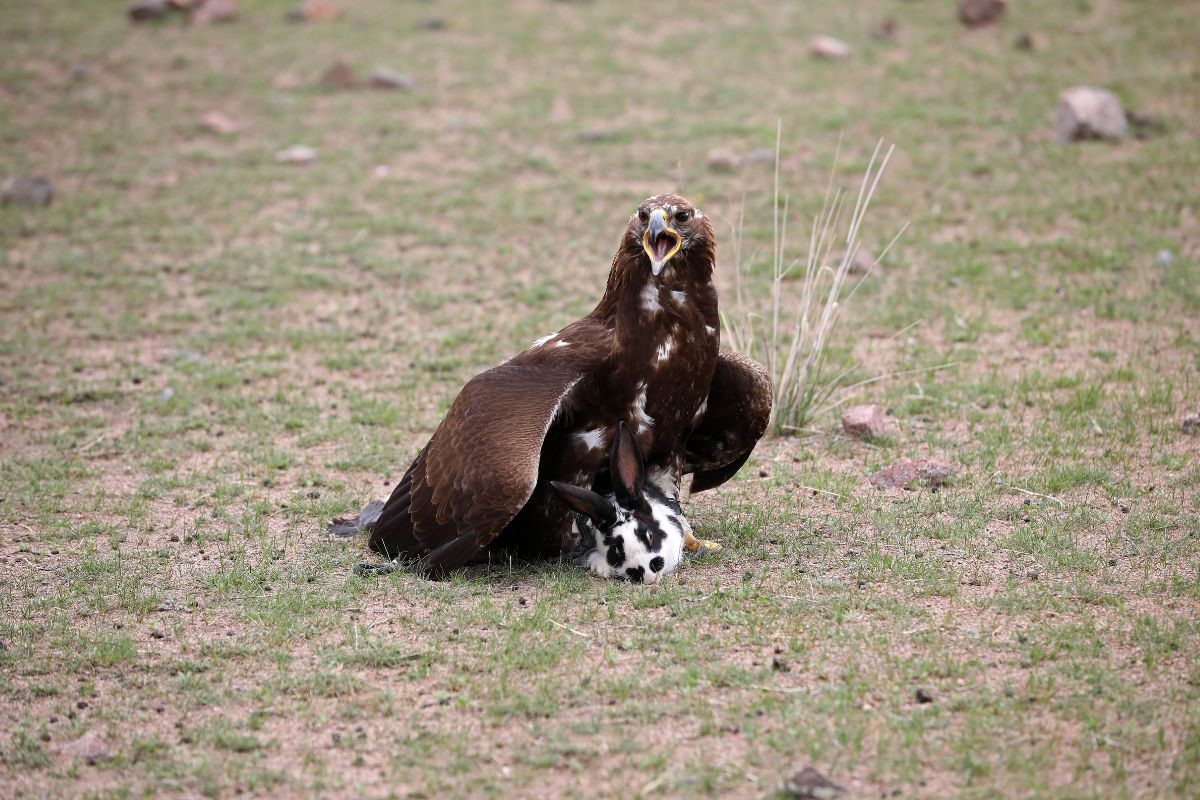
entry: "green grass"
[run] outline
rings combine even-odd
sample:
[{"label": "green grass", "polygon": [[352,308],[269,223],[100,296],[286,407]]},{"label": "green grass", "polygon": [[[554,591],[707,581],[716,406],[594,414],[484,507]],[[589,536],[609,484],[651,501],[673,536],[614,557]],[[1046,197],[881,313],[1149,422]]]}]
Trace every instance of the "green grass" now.
[{"label": "green grass", "polygon": [[[129,25],[118,3],[0,3],[0,174],[47,173],[58,191],[51,208],[0,207],[0,704],[0,794],[6,797],[773,796],[788,772],[811,762],[860,796],[1188,797],[1200,788],[1200,470],[1179,418],[1196,408],[1200,369],[1193,10],[1185,3],[1011,4],[1002,26],[966,33],[947,4],[928,1],[647,7],[624,1],[417,4],[346,0],[343,20],[297,26],[282,21],[291,2],[247,2],[232,26]],[[768,293],[772,172],[765,163],[714,172],[709,151],[772,149],[779,120],[794,242],[817,210],[841,139],[836,181],[854,188],[879,137],[897,145],[863,232],[875,252],[907,221],[910,229],[847,306],[826,370],[861,364],[854,378],[905,372],[855,395],[890,410],[895,429],[867,445],[840,436],[836,409],[815,419],[813,437],[765,440],[737,481],[687,504],[696,532],[726,544],[653,589],[602,583],[565,564],[492,564],[439,583],[355,577],[363,542],[327,541],[322,522],[389,491],[467,378],[592,308],[625,218],[645,195],[682,190],[718,223],[722,296],[732,291],[730,232],[742,205],[751,293]],[[1112,87],[1129,107],[1162,114],[1165,129],[1144,140],[1062,146],[1053,141],[1051,110],[1060,89],[1083,82]],[[415,92],[329,91],[316,78],[337,57],[411,72]],[[944,490],[880,493],[867,477],[902,457],[937,457],[958,472]],[[846,63],[810,61],[805,42],[817,32],[843,37],[855,50]],[[217,109],[242,125],[228,138],[200,131],[196,118]],[[274,153],[296,142],[319,150],[306,168],[276,163]],[[102,736],[106,757],[89,764],[73,745],[86,734]],[[897,40],[871,40],[869,26],[893,15]],[[1024,29],[1045,43],[1031,53],[1011,47]],[[447,20],[441,32],[417,27],[430,14]]]}]

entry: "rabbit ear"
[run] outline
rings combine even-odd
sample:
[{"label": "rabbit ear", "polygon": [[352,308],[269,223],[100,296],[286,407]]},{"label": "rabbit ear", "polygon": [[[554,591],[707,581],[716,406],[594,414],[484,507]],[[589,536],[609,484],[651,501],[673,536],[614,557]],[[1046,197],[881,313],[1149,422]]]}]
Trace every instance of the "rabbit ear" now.
[{"label": "rabbit ear", "polygon": [[631,507],[639,501],[642,495],[644,479],[644,467],[641,453],[634,436],[623,421],[619,425],[611,454],[610,469],[615,494],[619,503],[625,507]]},{"label": "rabbit ear", "polygon": [[616,512],[611,502],[606,498],[595,492],[557,481],[551,481],[550,486],[564,505],[573,510],[586,516],[597,524],[610,524],[616,520]]}]

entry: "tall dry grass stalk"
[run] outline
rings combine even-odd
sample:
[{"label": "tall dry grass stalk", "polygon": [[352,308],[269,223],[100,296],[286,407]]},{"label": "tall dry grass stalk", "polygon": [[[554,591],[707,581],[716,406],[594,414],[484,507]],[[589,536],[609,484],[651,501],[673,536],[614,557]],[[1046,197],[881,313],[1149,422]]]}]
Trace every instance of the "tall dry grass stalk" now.
[{"label": "tall dry grass stalk", "polygon": [[[832,376],[825,374],[827,348],[845,305],[906,229],[902,227],[857,282],[847,288],[847,277],[861,247],[860,230],[876,190],[895,147],[878,143],[873,153],[855,199],[839,257],[834,258],[834,248],[840,237],[840,221],[850,193],[834,186],[840,142],[821,209],[811,226],[806,257],[802,260],[788,257],[789,198],[780,194],[780,153],[782,126],[778,125],[775,154],[771,293],[768,308],[748,306],[742,289],[753,259],[742,260],[743,207],[732,236],[735,267],[735,312],[731,315],[722,314],[722,324],[733,348],[762,362],[773,379],[773,430],[780,435],[804,430],[815,414],[835,404],[834,397],[853,367]],[[789,312],[792,303],[784,295],[794,287],[799,291],[798,306]],[[794,274],[802,265],[803,274]]]}]

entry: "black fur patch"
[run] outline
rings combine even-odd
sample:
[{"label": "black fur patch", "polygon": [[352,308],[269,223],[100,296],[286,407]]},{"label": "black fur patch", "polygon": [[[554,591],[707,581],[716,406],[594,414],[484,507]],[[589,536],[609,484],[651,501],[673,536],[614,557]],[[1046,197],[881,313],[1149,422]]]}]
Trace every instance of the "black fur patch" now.
[{"label": "black fur patch", "polygon": [[623,542],[619,539],[615,539],[610,545],[607,552],[607,561],[609,565],[615,568],[621,566],[625,560],[625,556]]},{"label": "black fur patch", "polygon": [[657,556],[650,560],[649,566],[651,571],[656,573],[661,571],[666,563],[661,556]]},{"label": "black fur patch", "polygon": [[626,574],[632,583],[642,583],[644,580],[645,571],[644,567],[638,566],[639,567],[626,569]]}]

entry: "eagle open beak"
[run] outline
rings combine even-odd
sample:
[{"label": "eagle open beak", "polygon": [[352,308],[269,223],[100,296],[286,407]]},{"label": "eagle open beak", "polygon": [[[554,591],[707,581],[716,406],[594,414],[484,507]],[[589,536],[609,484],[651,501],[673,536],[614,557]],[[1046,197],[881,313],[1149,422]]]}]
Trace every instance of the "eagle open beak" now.
[{"label": "eagle open beak", "polygon": [[680,250],[682,240],[680,235],[668,225],[666,212],[661,209],[655,209],[651,214],[646,230],[643,235],[643,247],[650,260],[653,276],[659,276],[666,262]]}]

